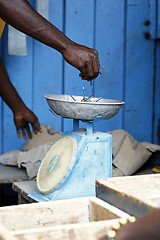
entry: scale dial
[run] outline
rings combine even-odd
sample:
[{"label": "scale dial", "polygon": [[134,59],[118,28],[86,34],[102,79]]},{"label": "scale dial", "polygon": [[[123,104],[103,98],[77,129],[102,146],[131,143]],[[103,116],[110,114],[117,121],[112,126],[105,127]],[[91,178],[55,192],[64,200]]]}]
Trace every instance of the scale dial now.
[{"label": "scale dial", "polygon": [[49,194],[55,191],[64,183],[71,172],[74,165],[76,159],[77,147],[77,143],[75,139],[69,136],[64,136],[53,145],[51,147],[45,155],[41,163],[37,176],[37,187],[40,192],[44,194]]}]

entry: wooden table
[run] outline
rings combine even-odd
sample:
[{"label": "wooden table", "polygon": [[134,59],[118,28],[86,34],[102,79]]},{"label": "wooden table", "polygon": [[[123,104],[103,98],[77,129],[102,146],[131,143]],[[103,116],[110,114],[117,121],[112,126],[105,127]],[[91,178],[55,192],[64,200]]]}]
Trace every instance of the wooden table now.
[{"label": "wooden table", "polygon": [[[22,182],[18,182],[16,179],[14,183],[13,181],[12,187],[14,191],[18,193],[18,202],[19,204],[26,203],[31,203],[36,202],[36,201],[29,197],[28,194],[32,194],[31,193],[36,191],[37,187],[36,186],[36,182],[34,181],[26,181],[23,179],[24,181]],[[137,175],[142,175],[151,174],[152,176],[152,168],[156,162],[151,160],[152,161],[149,161],[140,169],[134,174]],[[118,179],[116,180],[117,177],[120,178],[120,175],[118,171],[113,171],[113,177],[115,177],[110,179],[116,179],[113,181],[117,182],[118,180]],[[121,179],[125,178],[125,177],[121,177]],[[101,195],[97,196],[101,198]],[[126,177],[128,178],[130,178],[131,177]],[[20,170],[22,169],[17,169]],[[20,172],[19,173],[20,175]]]},{"label": "wooden table", "polygon": [[[13,182],[12,186],[13,190],[17,192],[18,194],[18,203],[20,204],[25,203],[29,203],[36,202],[36,201],[29,197],[28,194],[32,194],[31,193],[36,191],[37,187],[36,186],[36,182],[34,181],[27,181],[19,182],[15,181],[17,182]],[[143,175],[150,174],[152,173],[151,168],[152,170],[152,166],[149,165],[150,166],[146,165],[148,166],[145,166],[136,173],[136,175]],[[113,175],[115,178],[119,176],[117,175],[120,173],[113,171]]]},{"label": "wooden table", "polygon": [[29,203],[31,203],[36,202],[36,201],[29,197],[28,194],[32,194],[31,193],[36,191],[37,187],[36,185],[36,181],[25,181],[21,182],[13,182],[12,187],[14,191],[18,193],[18,204]]},{"label": "wooden table", "polygon": [[18,182],[20,181],[24,181],[28,180],[28,177],[25,169],[24,168],[20,168],[13,166],[0,166],[0,184],[13,183],[14,181]]},{"label": "wooden table", "polygon": [[12,184],[15,180],[17,182],[21,181],[25,181],[29,179],[28,178],[25,168],[19,168],[15,166],[5,166],[1,165],[0,168],[0,206],[4,206],[13,205],[17,204],[18,200],[18,196],[17,196],[16,192],[14,192],[12,188]]}]

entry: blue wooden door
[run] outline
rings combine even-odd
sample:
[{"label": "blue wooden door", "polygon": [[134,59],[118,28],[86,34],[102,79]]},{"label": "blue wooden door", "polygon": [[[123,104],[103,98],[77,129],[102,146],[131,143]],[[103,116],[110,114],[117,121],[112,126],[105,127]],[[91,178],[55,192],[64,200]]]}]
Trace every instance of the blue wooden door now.
[{"label": "blue wooden door", "polygon": [[[88,82],[80,80],[78,71],[64,61],[59,53],[52,49],[28,37],[27,38],[27,56],[23,57],[13,56],[8,55],[7,32],[7,25],[1,43],[1,54],[12,82],[28,107],[32,109],[39,118],[40,122],[51,126],[59,130],[65,131],[72,129],[72,120],[55,117],[48,111],[48,107],[44,97],[45,94],[69,94],[82,95],[82,87],[85,87],[85,94],[89,95],[93,92],[95,97],[111,98],[125,101],[125,105],[119,113],[112,119],[99,122],[94,125],[95,130],[99,130],[105,132],[112,130],[123,128],[139,141],[148,141],[158,143],[157,133],[158,121],[160,118],[160,110],[159,106],[160,98],[160,43],[158,39],[149,36],[151,26],[150,22],[151,14],[151,4],[155,3],[159,5],[159,0],[80,0],[49,0],[49,21],[55,25],[61,30],[70,38],[76,42],[95,48],[99,51],[100,63],[106,66],[102,74],[94,81],[91,87]],[[19,148],[25,143],[17,138],[13,120],[12,112],[0,99],[0,153]],[[36,9],[36,1],[30,1],[33,5]],[[153,11],[153,16],[157,13]]]}]

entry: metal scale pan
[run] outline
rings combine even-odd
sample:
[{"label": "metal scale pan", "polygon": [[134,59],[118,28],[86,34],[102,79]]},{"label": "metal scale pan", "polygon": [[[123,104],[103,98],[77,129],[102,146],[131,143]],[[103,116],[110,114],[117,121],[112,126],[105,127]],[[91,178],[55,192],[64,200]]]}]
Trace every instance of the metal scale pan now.
[{"label": "metal scale pan", "polygon": [[47,101],[49,106],[56,114],[66,118],[76,119],[86,121],[95,121],[97,117],[103,119],[101,120],[106,120],[111,118],[115,116],[119,111],[124,103],[125,102],[109,99],[97,98],[90,96],[90,97],[67,95],[46,95],[45,97]]},{"label": "metal scale pan", "polygon": [[[112,175],[112,136],[109,134],[101,132],[93,132],[93,122],[99,120],[103,120],[111,118],[117,114],[124,103],[124,102],[115,100],[90,97],[66,95],[46,95],[45,97],[50,108],[54,113],[63,117],[73,119],[73,125],[74,131],[65,132],[63,137],[54,144],[49,150],[44,157],[39,168],[37,178],[37,191],[31,194],[29,196],[38,201],[46,201],[55,200],[78,197],[95,196],[95,182],[97,179],[111,177]],[[87,126],[85,131],[83,132],[79,130],[79,120],[85,121]]]}]

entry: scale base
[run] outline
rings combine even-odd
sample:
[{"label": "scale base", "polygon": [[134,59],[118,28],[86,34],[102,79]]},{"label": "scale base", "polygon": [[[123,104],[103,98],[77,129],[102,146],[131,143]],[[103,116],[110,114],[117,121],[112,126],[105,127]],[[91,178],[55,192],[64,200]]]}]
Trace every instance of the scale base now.
[{"label": "scale base", "polygon": [[28,196],[39,202],[42,201],[48,201],[64,199],[82,197],[95,196],[95,183],[97,179],[104,178],[112,177],[112,137],[110,134],[99,132],[88,134],[84,133],[79,131],[68,132],[64,134],[74,138],[77,142],[77,153],[75,162],[72,171],[63,184],[59,189],[48,195],[40,193],[38,190]]}]

